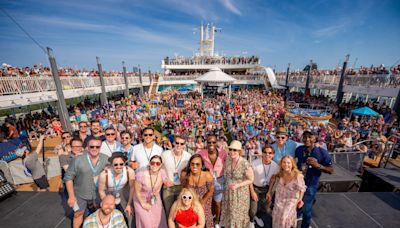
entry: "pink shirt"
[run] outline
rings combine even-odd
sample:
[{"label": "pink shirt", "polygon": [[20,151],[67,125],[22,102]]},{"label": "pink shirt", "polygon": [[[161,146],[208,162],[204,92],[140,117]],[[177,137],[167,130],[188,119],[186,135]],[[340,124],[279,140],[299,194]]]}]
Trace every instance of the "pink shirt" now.
[{"label": "pink shirt", "polygon": [[227,156],[227,152],[223,150],[218,150],[218,156],[214,166],[213,165],[210,160],[208,156],[208,150],[206,149],[202,149],[204,150],[199,150],[197,153],[203,158],[205,165],[210,171],[214,176],[214,171],[216,174],[216,176],[217,178],[223,176],[224,172],[224,163]]}]

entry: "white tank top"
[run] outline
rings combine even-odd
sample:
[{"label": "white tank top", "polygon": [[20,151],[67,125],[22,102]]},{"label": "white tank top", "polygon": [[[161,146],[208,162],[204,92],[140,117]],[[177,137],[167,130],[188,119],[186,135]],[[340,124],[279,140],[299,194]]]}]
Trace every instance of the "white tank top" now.
[{"label": "white tank top", "polygon": [[123,167],[123,170],[121,174],[122,175],[122,179],[115,180],[114,177],[113,171],[109,170],[107,172],[107,180],[106,185],[108,192],[112,193],[120,190],[123,188],[124,188],[128,181],[127,171],[127,167]]}]

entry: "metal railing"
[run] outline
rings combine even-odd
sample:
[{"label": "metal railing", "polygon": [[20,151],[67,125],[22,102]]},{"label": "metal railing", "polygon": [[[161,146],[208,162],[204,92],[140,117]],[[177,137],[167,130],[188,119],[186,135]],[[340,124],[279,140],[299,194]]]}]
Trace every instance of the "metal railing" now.
[{"label": "metal railing", "polygon": [[[56,90],[53,78],[51,77],[0,77],[0,95],[5,95],[22,94],[39,92],[54,91]],[[79,89],[83,88],[100,87],[100,77],[75,77],[60,77],[63,90]],[[124,85],[125,84],[123,76],[117,76],[115,77],[104,77],[106,86]],[[128,81],[129,85],[136,85],[141,83],[138,76],[128,77]],[[144,85],[150,83],[150,78],[147,76],[142,77]]]},{"label": "metal railing", "polygon": [[[357,74],[355,75],[346,75],[344,81],[344,85],[355,86],[360,86],[369,88],[373,87],[384,88],[390,87],[391,88],[400,87],[400,74],[371,74],[365,75]],[[316,84],[337,85],[340,79],[340,75],[312,75],[310,78],[310,84]],[[299,83],[305,85],[307,79],[307,75],[302,75],[290,74],[288,80],[290,84],[295,84]],[[286,79],[286,75],[278,74],[276,77],[278,82],[281,84],[285,84]]]},{"label": "metal railing", "polygon": [[[200,74],[191,74],[193,75],[189,75],[175,76],[177,75],[170,76],[166,76],[160,77],[160,81],[170,81],[189,80],[193,80],[201,76]],[[264,76],[258,75],[229,75],[232,77],[238,80],[263,80]]]}]

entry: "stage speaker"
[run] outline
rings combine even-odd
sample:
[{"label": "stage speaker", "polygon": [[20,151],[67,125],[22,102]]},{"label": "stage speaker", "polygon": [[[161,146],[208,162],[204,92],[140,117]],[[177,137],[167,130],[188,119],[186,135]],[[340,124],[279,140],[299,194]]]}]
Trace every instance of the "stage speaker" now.
[{"label": "stage speaker", "polygon": [[16,191],[13,185],[8,182],[4,176],[2,171],[0,171],[0,199],[1,199],[7,196],[12,194]]}]

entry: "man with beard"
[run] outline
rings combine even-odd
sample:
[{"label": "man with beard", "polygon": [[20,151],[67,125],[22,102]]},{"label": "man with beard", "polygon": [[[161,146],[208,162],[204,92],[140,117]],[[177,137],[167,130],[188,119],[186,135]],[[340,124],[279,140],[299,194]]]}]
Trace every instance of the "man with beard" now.
[{"label": "man with beard", "polygon": [[106,155],[100,153],[101,141],[97,139],[91,139],[88,144],[87,151],[83,155],[75,157],[72,159],[64,178],[65,183],[68,194],[68,204],[74,211],[73,227],[77,228],[82,225],[84,213],[87,208],[90,212],[94,212],[96,203],[97,194],[98,176],[107,164],[108,163]]},{"label": "man with beard", "polygon": [[217,137],[214,135],[209,135],[207,138],[207,149],[200,150],[198,153],[203,159],[206,167],[210,170],[214,178],[214,185],[215,189],[213,197],[213,212],[215,216],[215,227],[220,228],[219,224],[221,212],[221,205],[224,189],[224,166],[225,160],[227,156],[227,152],[223,150],[217,150]]},{"label": "man with beard", "polygon": [[108,195],[103,198],[103,199],[101,203],[101,206],[97,211],[86,218],[83,227],[86,228],[101,228],[105,227],[110,228],[127,228],[124,218],[122,214],[119,210],[115,209],[115,197],[112,195]]},{"label": "man with beard", "polygon": [[99,139],[102,141],[105,141],[106,139],[104,135],[102,134],[101,130],[101,126],[99,121],[98,120],[94,120],[92,121],[91,122],[91,135],[87,136],[84,141],[83,143],[83,147],[86,148],[87,145],[90,140],[94,138]]},{"label": "man with beard", "polygon": [[295,154],[297,161],[297,167],[303,172],[307,188],[303,198],[304,205],[299,213],[299,216],[302,211],[302,222],[301,227],[306,228],[310,227],[312,215],[312,209],[318,187],[320,177],[322,172],[330,174],[334,173],[334,167],[333,169],[331,158],[328,152],[324,149],[315,145],[316,141],[316,136],[312,132],[307,130],[303,134],[303,141],[304,145],[297,148]]}]

